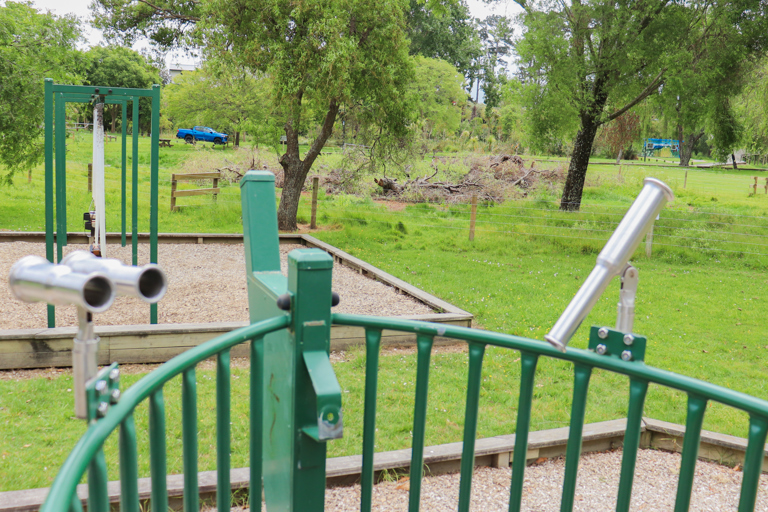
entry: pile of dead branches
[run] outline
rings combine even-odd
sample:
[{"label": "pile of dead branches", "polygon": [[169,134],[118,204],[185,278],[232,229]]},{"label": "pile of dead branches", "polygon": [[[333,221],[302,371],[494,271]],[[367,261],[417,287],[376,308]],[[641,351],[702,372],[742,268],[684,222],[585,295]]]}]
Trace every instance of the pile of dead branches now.
[{"label": "pile of dead branches", "polygon": [[435,176],[439,173],[441,160],[436,158],[432,163],[433,173],[422,177],[411,178],[410,174],[406,172],[407,180],[401,183],[395,178],[384,177],[373,180],[380,188],[383,195],[401,200],[421,202],[466,202],[475,194],[478,200],[499,203],[508,198],[527,196],[529,190],[542,184],[552,187],[564,181],[564,169],[560,168],[548,169],[536,168],[536,162],[532,161],[529,167],[519,155],[497,155],[499,156],[477,158],[470,162],[470,170],[459,182],[434,181]]}]

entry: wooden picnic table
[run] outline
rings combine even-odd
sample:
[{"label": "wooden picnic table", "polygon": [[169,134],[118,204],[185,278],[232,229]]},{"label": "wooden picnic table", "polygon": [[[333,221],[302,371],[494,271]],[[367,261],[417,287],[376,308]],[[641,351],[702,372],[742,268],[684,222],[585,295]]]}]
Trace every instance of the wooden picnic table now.
[{"label": "wooden picnic table", "polygon": [[159,139],[159,147],[172,147],[171,143],[171,139]]}]

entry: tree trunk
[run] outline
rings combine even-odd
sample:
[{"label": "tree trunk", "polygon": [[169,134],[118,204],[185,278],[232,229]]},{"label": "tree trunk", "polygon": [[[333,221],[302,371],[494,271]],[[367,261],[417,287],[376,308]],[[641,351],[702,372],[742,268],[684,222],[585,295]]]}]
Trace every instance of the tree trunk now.
[{"label": "tree trunk", "polygon": [[235,138],[234,145],[235,147],[239,147],[240,143],[240,131],[236,131],[235,134]]},{"label": "tree trunk", "polygon": [[679,138],[680,144],[679,148],[680,154],[680,166],[689,166],[691,157],[695,146],[704,134],[703,128],[698,134],[690,134],[683,144],[683,139],[681,135],[679,135],[680,139]]},{"label": "tree trunk", "polygon": [[597,115],[583,114],[582,119],[581,127],[574,141],[574,146],[569,166],[567,177],[561,200],[560,209],[564,211],[579,211],[586,174],[593,145],[599,123],[597,121]]},{"label": "tree trunk", "polygon": [[[298,130],[294,128],[294,123],[299,124],[299,118],[285,123],[285,131],[287,139],[286,151],[279,160],[284,172],[284,181],[280,203],[277,213],[278,221],[278,229],[282,231],[294,231],[298,229],[297,220],[297,214],[302,188],[311,167],[326,142],[332,133],[333,127],[339,108],[336,102],[332,100],[317,138],[313,142],[303,161],[300,158],[298,138]],[[299,107],[302,93],[299,93]]]},{"label": "tree trunk", "polygon": [[619,165],[621,161],[621,159],[623,155],[623,148],[620,148],[616,159],[616,164]]}]

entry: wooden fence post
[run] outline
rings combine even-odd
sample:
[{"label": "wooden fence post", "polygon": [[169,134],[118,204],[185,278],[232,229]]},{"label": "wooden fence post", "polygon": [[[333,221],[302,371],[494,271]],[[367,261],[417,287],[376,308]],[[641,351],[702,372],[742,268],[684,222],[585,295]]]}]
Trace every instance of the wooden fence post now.
[{"label": "wooden fence post", "polygon": [[311,214],[311,218],[310,229],[317,229],[316,217],[317,209],[317,201],[319,182],[319,177],[315,175],[312,179],[312,195]]},{"label": "wooden fence post", "polygon": [[477,205],[477,195],[473,193],[471,200],[471,214],[470,221],[469,242],[474,240],[476,217]]},{"label": "wooden fence post", "polygon": [[684,181],[684,187],[682,188],[686,189],[687,185],[687,182],[688,170],[686,167]]},{"label": "wooden fence post", "polygon": [[753,195],[756,195],[757,185],[758,181],[758,177],[755,176],[754,179],[753,191]]},{"label": "wooden fence post", "polygon": [[[213,178],[212,183],[213,181],[213,189],[218,190],[218,186],[219,178],[217,177],[218,178]],[[213,202],[216,202],[217,200],[217,192],[213,192],[212,196]]]},{"label": "wooden fence post", "polygon": [[175,178],[175,174],[172,174],[172,178],[171,185],[172,185],[171,192],[171,198],[170,211],[173,212],[177,210],[176,203],[176,197],[177,181]]},{"label": "wooden fence post", "polygon": [[87,167],[88,175],[87,181],[88,187],[88,192],[92,192],[92,178],[93,164],[89,163]]}]

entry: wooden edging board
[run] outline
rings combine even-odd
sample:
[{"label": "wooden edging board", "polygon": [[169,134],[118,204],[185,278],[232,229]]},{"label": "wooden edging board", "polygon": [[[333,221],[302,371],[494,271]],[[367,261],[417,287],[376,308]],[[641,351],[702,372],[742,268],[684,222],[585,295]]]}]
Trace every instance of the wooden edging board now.
[{"label": "wooden edging board", "polygon": [[[96,326],[95,330],[100,339],[98,361],[100,365],[113,363],[160,363],[215,337],[246,325],[248,322],[221,322],[223,323]],[[77,330],[76,326],[50,329],[44,328],[34,329],[0,330],[0,369],[12,369],[71,366],[72,340]],[[371,265],[309,235],[280,234],[280,244],[297,244],[324,250],[333,256],[335,264],[349,267],[363,275],[391,286],[398,292],[412,297],[430,306],[437,313],[399,317],[468,327],[472,327],[473,315],[415,287]],[[190,233],[186,234],[160,234],[159,243],[242,243],[243,235]],[[333,326],[331,332],[331,350],[341,350],[353,345],[364,345],[364,329],[350,326]],[[44,242],[44,233],[20,233],[0,232],[0,241]],[[382,342],[385,346],[415,342],[415,335],[383,330]],[[232,357],[248,357],[249,349],[246,343],[232,348]],[[87,242],[84,234],[68,233],[68,242],[74,244]],[[113,241],[119,241],[120,233],[112,233]],[[436,338],[437,343],[447,343],[446,339]]]},{"label": "wooden edging board", "polygon": [[[699,458],[729,465],[742,464],[747,443],[746,439],[706,431],[702,431],[699,453]],[[681,453],[685,430],[684,426],[643,417],[640,447],[644,449],[658,449]],[[582,454],[621,448],[627,420],[620,419],[585,425],[583,431]],[[508,467],[511,462],[515,444],[515,435],[511,434],[476,440],[475,466]],[[527,456],[529,463],[541,458],[564,457],[568,439],[569,427],[530,432]],[[424,450],[425,473],[432,475],[459,472],[462,442],[427,447]],[[327,459],[326,465],[326,483],[328,487],[351,484],[359,481],[362,467],[362,459],[360,455]],[[48,488],[0,492],[0,512],[33,512],[39,509],[48,493]],[[411,458],[410,449],[375,453],[374,469],[378,478],[384,470],[405,474],[409,469]],[[215,503],[216,485],[216,471],[199,472],[199,487],[201,499],[204,503]],[[170,507],[175,510],[182,510],[183,475],[169,475],[167,479]],[[233,490],[248,489],[250,468],[231,469],[231,485]],[[144,507],[148,504],[151,492],[151,478],[141,478],[139,482],[139,494]],[[121,483],[115,481],[108,484],[109,499],[113,509],[118,510]],[[87,486],[81,483],[78,487],[78,495],[85,509],[87,505]],[[768,471],[768,450],[764,450],[763,472]]]}]

